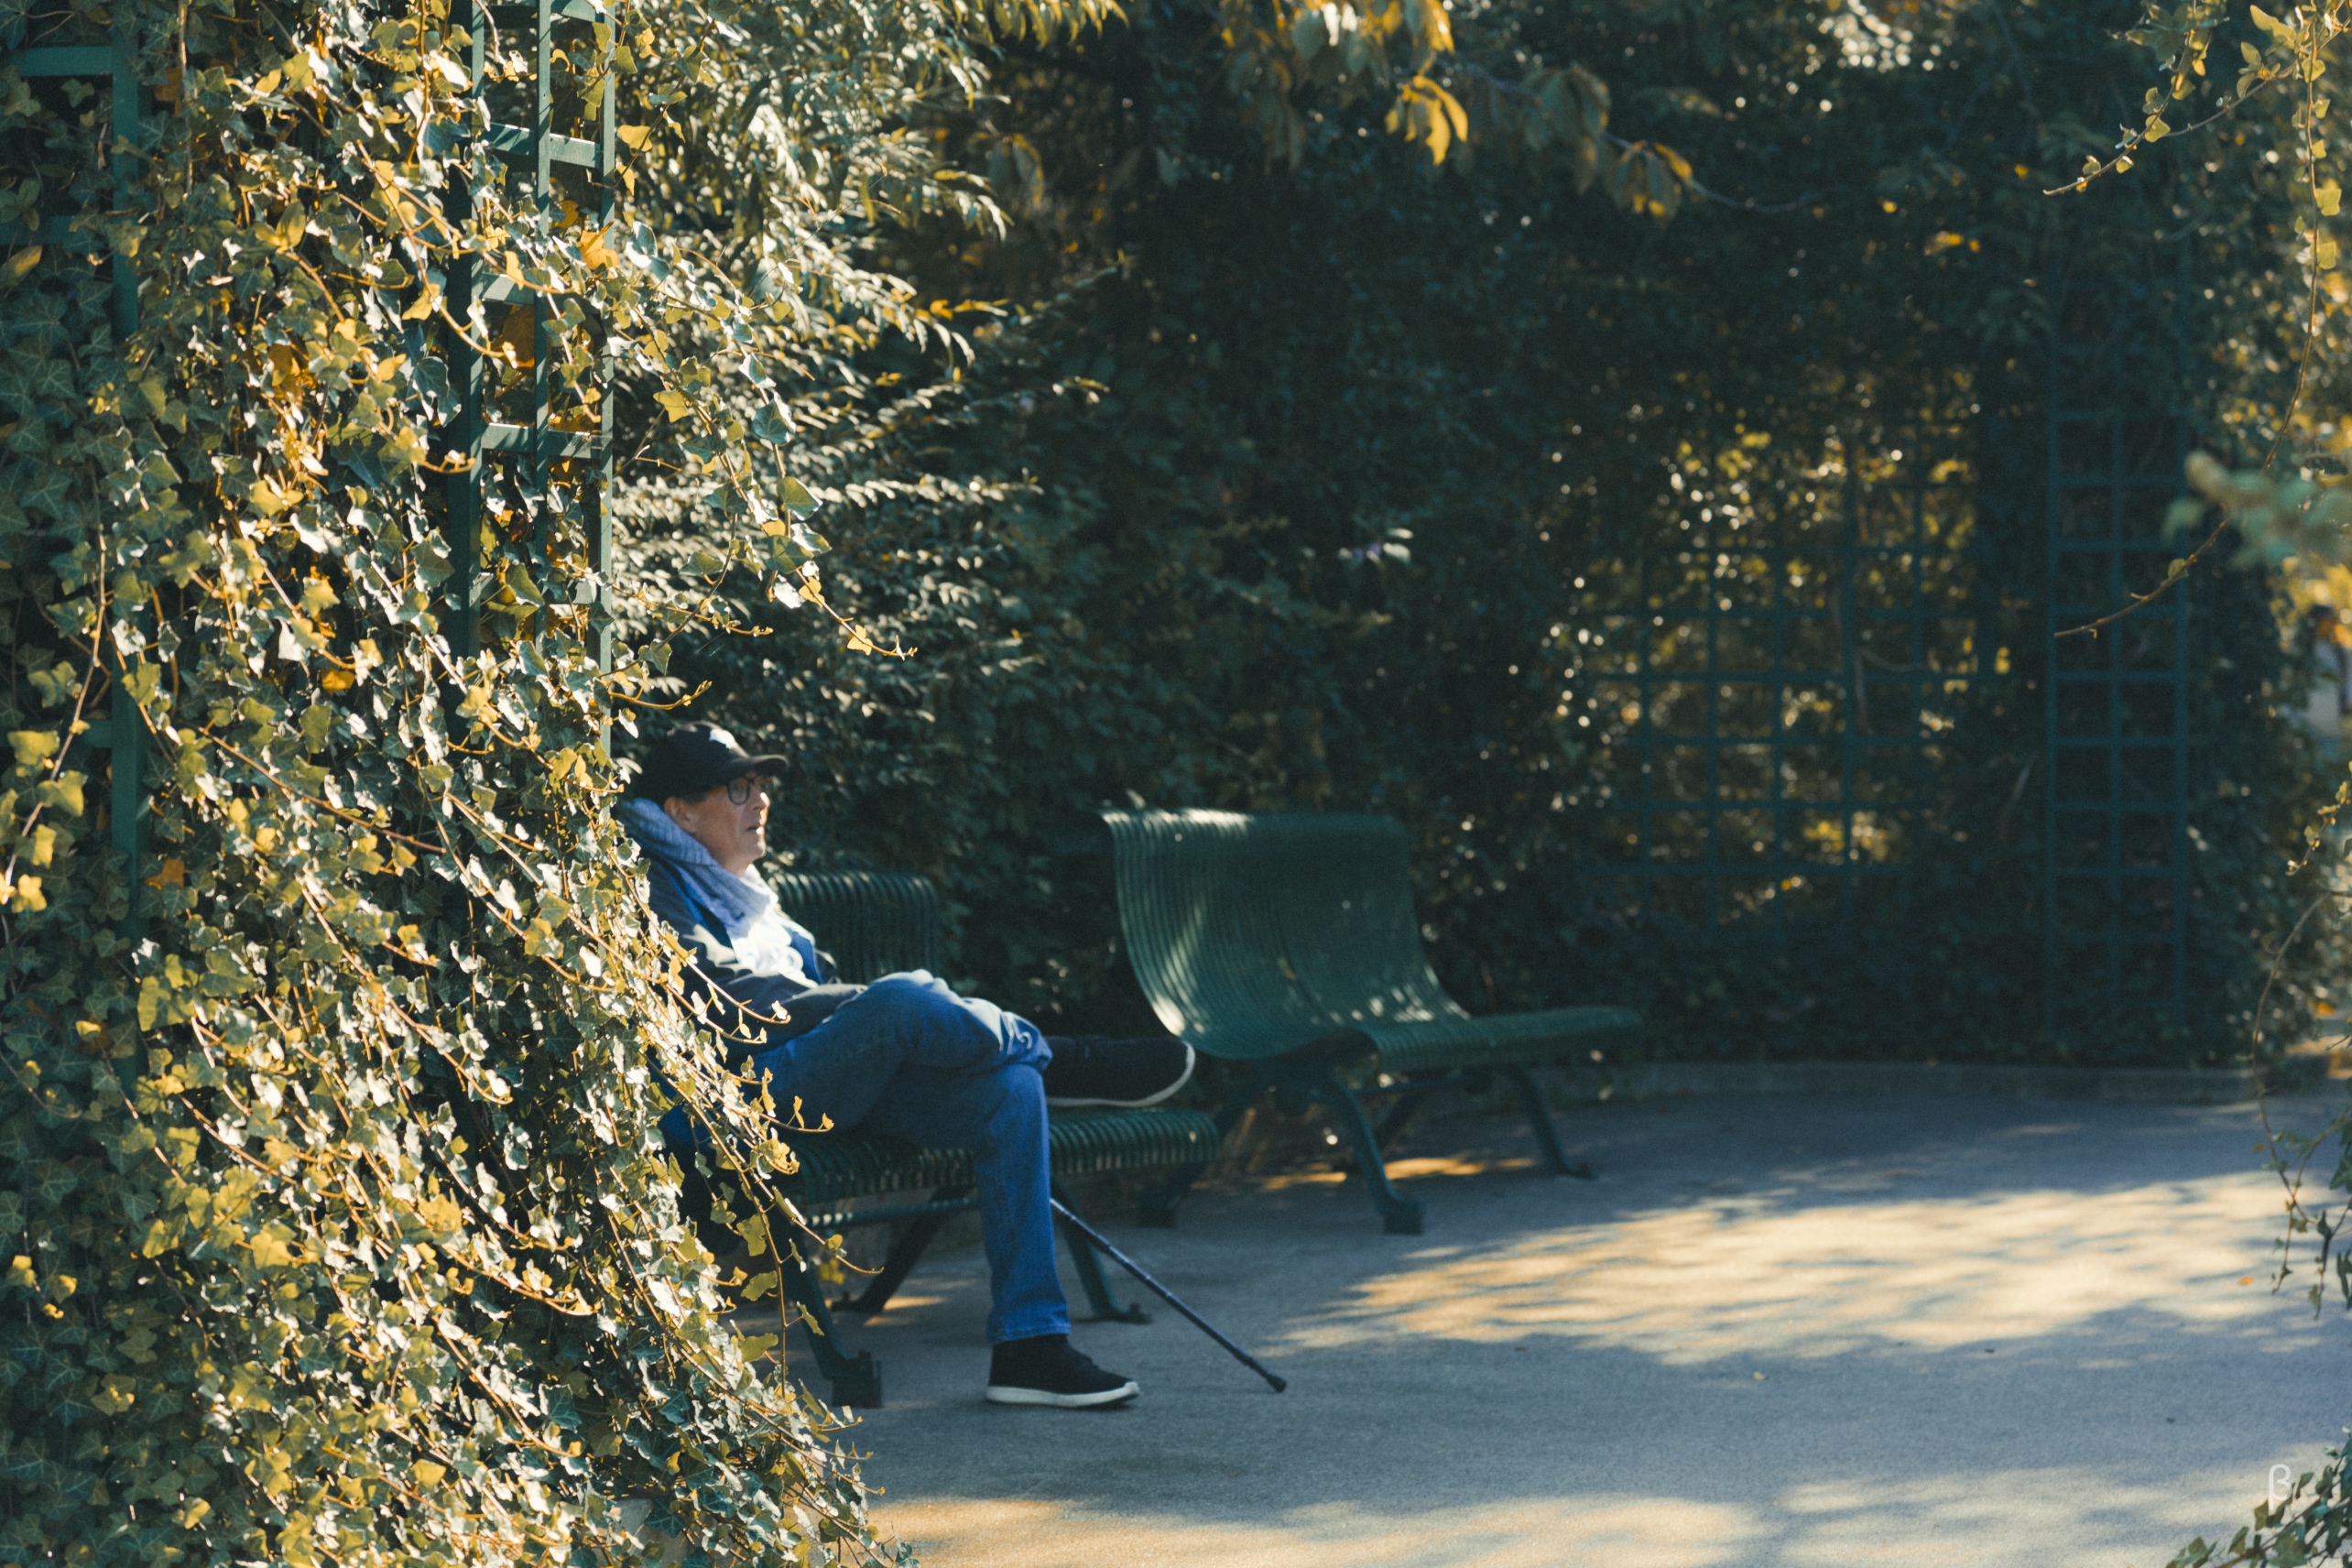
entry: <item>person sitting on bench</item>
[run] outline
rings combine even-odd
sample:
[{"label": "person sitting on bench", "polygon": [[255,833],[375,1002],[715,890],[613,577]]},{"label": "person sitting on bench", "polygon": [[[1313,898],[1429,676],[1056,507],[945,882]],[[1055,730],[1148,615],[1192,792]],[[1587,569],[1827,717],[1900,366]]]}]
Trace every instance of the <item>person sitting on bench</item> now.
[{"label": "person sitting on bench", "polygon": [[[694,983],[707,994],[736,1068],[766,1083],[782,1116],[799,1101],[803,1121],[888,1134],[919,1145],[972,1149],[983,1240],[991,1272],[989,1401],[1073,1408],[1119,1404],[1139,1393],[1136,1381],[1100,1367],[1069,1343],[1069,1312],[1055,1268],[1047,1105],[1148,1105],[1170,1097],[1192,1076],[1195,1053],[1182,1040],[1047,1039],[1033,1024],[986,1001],[960,996],[926,971],[895,974],[864,985],[841,984],[810,932],[785,916],[755,864],[764,853],[769,783],[786,769],[785,757],[747,755],[726,730],[694,723],[652,739],[617,817],[647,856],[651,907],[696,953]],[[709,1137],[678,1107],[663,1116],[664,1136],[687,1157]]]}]

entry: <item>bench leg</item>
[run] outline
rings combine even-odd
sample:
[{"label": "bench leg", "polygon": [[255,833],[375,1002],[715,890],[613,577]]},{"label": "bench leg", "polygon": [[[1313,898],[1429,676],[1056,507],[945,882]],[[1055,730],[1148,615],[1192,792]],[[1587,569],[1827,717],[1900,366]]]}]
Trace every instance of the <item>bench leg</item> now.
[{"label": "bench leg", "polygon": [[[1065,1221],[1057,1221],[1096,1322],[1150,1323],[1150,1314],[1138,1306],[1120,1307],[1110,1292],[1106,1279],[1094,1247],[1082,1234]],[[1052,1196],[1065,1207],[1074,1211],[1076,1207],[1058,1181],[1051,1186]]]},{"label": "bench leg", "polygon": [[795,1256],[782,1266],[785,1293],[801,1311],[803,1334],[819,1372],[831,1383],[831,1402],[837,1407],[881,1408],[882,1402],[880,1366],[867,1350],[852,1358],[843,1350],[836,1326],[824,1300],[822,1281]]},{"label": "bench leg", "polygon": [[[1206,1167],[1197,1163],[1179,1167],[1165,1187],[1146,1192],[1138,1198],[1136,1223],[1144,1227],[1174,1228],[1176,1206]],[[1270,1080],[1261,1070],[1253,1070],[1229,1094],[1214,1116],[1221,1139],[1230,1133],[1250,1104],[1268,1087]]]},{"label": "bench leg", "polygon": [[1394,1146],[1426,1096],[1426,1091],[1411,1091],[1399,1095],[1380,1122],[1375,1132],[1376,1142],[1385,1150]]},{"label": "bench leg", "polygon": [[[844,1298],[834,1304],[836,1309],[869,1314],[883,1311],[950,1215],[926,1215],[910,1222],[892,1245],[880,1271],[855,1298]],[[950,1202],[965,1197],[971,1191],[970,1185],[951,1185],[937,1189],[931,1195],[931,1202]]]},{"label": "bench leg", "polygon": [[1358,1169],[1388,1235],[1419,1235],[1423,1233],[1424,1205],[1401,1195],[1389,1180],[1380,1145],[1357,1097],[1331,1068],[1323,1069],[1314,1086],[1313,1094],[1331,1110],[1352,1146]]},{"label": "bench leg", "polygon": [[1552,1176],[1565,1175],[1585,1180],[1596,1179],[1589,1164],[1569,1163],[1560,1144],[1540,1089],[1530,1069],[1522,1065],[1508,1065],[1501,1070],[1517,1095],[1536,1141],[1545,1168]]}]

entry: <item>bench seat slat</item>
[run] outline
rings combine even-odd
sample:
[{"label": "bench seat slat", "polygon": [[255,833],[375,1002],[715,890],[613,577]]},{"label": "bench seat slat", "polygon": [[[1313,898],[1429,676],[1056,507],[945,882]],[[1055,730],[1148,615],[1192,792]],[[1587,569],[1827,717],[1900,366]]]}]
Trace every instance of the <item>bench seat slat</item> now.
[{"label": "bench seat slat", "polygon": [[[803,1134],[790,1141],[800,1168],[781,1188],[805,1208],[866,1194],[970,1184],[974,1181],[971,1154],[964,1149],[923,1148],[878,1134]],[[1218,1150],[1218,1132],[1213,1117],[1191,1109],[1079,1111],[1051,1118],[1049,1127],[1052,1172],[1057,1178],[1209,1161]]]}]

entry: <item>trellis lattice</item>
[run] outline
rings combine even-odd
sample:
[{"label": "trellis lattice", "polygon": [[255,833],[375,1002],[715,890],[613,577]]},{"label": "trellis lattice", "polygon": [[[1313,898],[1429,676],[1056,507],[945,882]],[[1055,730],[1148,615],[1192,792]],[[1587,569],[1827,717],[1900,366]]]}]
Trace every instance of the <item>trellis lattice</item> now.
[{"label": "trellis lattice", "polygon": [[[1,59],[38,91],[62,93],[70,105],[88,93],[103,100],[103,112],[91,112],[93,129],[103,125],[104,152],[86,169],[49,172],[39,204],[0,231],[0,246],[39,246],[38,267],[51,278],[69,278],[78,269],[103,269],[109,279],[112,327],[118,337],[128,337],[139,325],[137,280],[130,254],[112,243],[104,229],[109,214],[128,213],[135,202],[138,151],[144,145],[152,93],[139,80],[118,38],[66,42],[47,35],[28,47],[12,49]],[[143,783],[144,726],[115,649],[111,648],[113,702],[106,721],[88,723],[74,745],[108,754],[106,806],[108,836],[124,866],[125,934],[138,928],[142,856],[149,808]],[[0,333],[0,348],[42,323],[19,294]]]},{"label": "trellis lattice", "polygon": [[2175,547],[2161,536],[2165,511],[2181,488],[2182,435],[2177,420],[2115,413],[2057,411],[2049,419],[2049,613],[2053,639],[2045,704],[2047,1019],[2054,1028],[2078,1021],[2085,1007],[2112,1007],[2130,996],[2177,1021],[2186,1016],[2188,943],[2189,595],[2169,593],[2096,633],[2056,634],[2087,625],[2161,584]]},{"label": "trellis lattice", "polygon": [[[584,557],[573,572],[600,623],[594,634],[599,662],[610,663],[612,633],[601,612],[613,553],[608,509],[613,413],[608,361],[598,352],[594,373],[566,379],[558,369],[567,349],[590,343],[595,325],[586,299],[559,280],[469,256],[431,281],[445,291],[449,319],[486,334],[478,344],[465,331],[442,333],[453,406],[441,456],[452,470],[444,496],[452,572],[442,618],[453,652],[463,658],[479,648],[485,611],[528,616],[543,605],[557,553],[578,548]],[[504,168],[509,202],[552,223],[608,225],[615,206],[615,29],[608,12],[587,0],[536,0],[535,4],[486,5],[465,0],[451,15],[472,84],[488,112],[487,147]],[[452,227],[470,220],[484,192],[461,182],[447,197]],[[528,74],[514,71],[506,40],[528,38]]]},{"label": "trellis lattice", "polygon": [[1598,574],[1586,592],[1601,646],[1584,663],[1583,702],[1606,752],[1595,792],[1603,850],[1586,873],[1606,904],[1628,915],[1723,935],[1785,939],[1792,930],[1850,920],[1899,891],[1955,693],[1995,670],[1973,618],[1975,520],[1972,479],[1958,430],[1941,428],[1834,443],[1815,487],[1741,505],[1688,503],[1683,550],[1650,553]]}]

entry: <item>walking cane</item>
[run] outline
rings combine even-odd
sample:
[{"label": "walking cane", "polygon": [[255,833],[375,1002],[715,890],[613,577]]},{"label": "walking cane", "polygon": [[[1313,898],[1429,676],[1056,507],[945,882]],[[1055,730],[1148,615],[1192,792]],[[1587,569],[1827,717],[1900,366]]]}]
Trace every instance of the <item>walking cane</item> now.
[{"label": "walking cane", "polygon": [[1051,1209],[1070,1226],[1190,1321],[1247,1367],[1261,1376],[1278,1394],[1287,1388],[1286,1380],[1271,1372],[1139,1267],[1134,1261],[1083,1221],[1058,1199],[1051,1199]]}]

